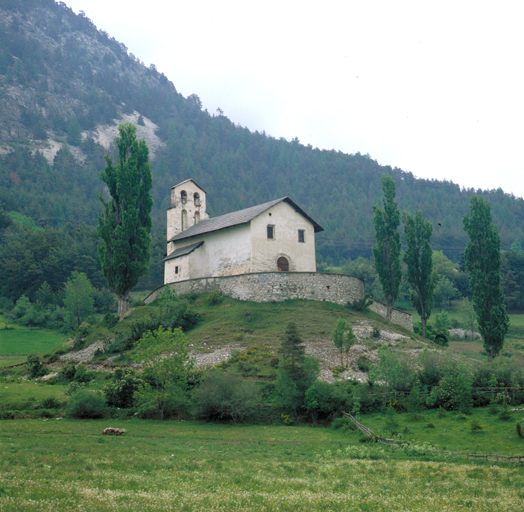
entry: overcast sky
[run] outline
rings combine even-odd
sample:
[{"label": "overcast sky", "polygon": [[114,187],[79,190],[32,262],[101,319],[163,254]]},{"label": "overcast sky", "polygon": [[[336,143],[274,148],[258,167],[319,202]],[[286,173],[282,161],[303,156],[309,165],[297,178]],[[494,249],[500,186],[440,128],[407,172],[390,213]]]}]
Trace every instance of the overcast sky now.
[{"label": "overcast sky", "polygon": [[524,57],[523,2],[450,1],[429,2],[419,1],[281,1],[124,0],[64,0],[77,13],[82,10],[98,28],[107,31],[147,65],[154,63],[185,97],[195,92],[211,114],[219,107],[232,122],[290,140],[297,136],[301,143],[315,147],[368,154],[382,165],[396,166],[419,177],[450,180],[463,186],[486,189],[497,188],[524,197]]}]

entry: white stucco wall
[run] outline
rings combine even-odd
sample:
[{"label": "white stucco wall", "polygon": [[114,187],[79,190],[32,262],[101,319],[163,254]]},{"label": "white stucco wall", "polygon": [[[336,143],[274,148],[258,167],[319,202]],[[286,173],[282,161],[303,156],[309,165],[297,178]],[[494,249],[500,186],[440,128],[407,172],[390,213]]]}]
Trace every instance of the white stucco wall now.
[{"label": "white stucco wall", "polygon": [[[289,261],[289,271],[300,272],[316,272],[316,267],[314,229],[313,224],[287,203],[281,202],[274,206],[251,221],[251,272],[277,272],[277,259],[282,256]],[[267,239],[267,225],[274,225],[274,239]],[[298,241],[298,230],[304,230],[304,243]]]},{"label": "white stucco wall", "polygon": [[[180,257],[166,261],[164,269],[164,283],[171,283],[180,281],[190,279],[190,260],[191,254]],[[178,273],[175,273],[177,265],[178,267]]]},{"label": "white stucco wall", "polygon": [[[167,238],[168,240],[182,231],[182,211],[185,210],[187,214],[187,222],[184,226],[184,231],[195,224],[195,214],[198,212],[201,221],[210,218],[206,211],[206,193],[192,181],[187,181],[171,189],[171,208],[167,210]],[[200,197],[200,206],[195,206],[194,197],[194,193],[198,193]],[[187,200],[184,205],[181,200],[181,191],[185,191],[187,195]],[[172,244],[168,244],[168,255],[174,250]]]},{"label": "white stucco wall", "polygon": [[186,256],[166,261],[165,283],[174,282],[174,270],[167,270],[167,266],[173,269],[179,260],[187,259],[187,264],[182,264],[182,268],[189,267],[189,276],[184,279],[190,279],[236,275],[250,272],[251,256],[250,229],[248,224],[210,233],[179,241],[174,246],[178,249],[204,240],[204,244]]}]

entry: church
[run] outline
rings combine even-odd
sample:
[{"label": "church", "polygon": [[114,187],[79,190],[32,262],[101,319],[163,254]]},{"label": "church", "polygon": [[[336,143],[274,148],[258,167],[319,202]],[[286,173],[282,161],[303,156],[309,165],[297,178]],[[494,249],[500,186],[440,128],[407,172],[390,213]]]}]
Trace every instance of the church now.
[{"label": "church", "polygon": [[165,260],[164,284],[193,279],[229,276],[262,272],[316,272],[315,237],[323,228],[288,197],[283,198],[217,217],[210,218],[206,211],[206,192],[194,180],[189,179],[171,188],[171,206],[167,211],[167,252]]}]

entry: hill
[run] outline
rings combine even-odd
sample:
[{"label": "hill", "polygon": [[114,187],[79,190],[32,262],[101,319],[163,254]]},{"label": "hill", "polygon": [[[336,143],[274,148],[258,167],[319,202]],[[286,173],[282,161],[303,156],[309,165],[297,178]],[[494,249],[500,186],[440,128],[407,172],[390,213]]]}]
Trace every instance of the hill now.
[{"label": "hill", "polygon": [[397,195],[400,208],[412,212],[419,208],[435,227],[433,246],[457,261],[464,248],[466,238],[460,219],[468,211],[469,199],[475,192],[484,195],[492,204],[494,219],[500,230],[503,248],[507,249],[514,240],[523,240],[524,201],[498,190],[486,191],[465,190],[450,182],[422,180],[397,168],[380,165],[368,155],[350,155],[335,151],[322,151],[294,140],[277,139],[265,133],[252,132],[236,124],[223,115],[211,115],[203,109],[197,94],[184,98],[172,83],[153,65],[147,67],[122,44],[96,28],[85,15],[77,15],[64,4],[48,0],[5,0],[0,8],[0,208],[32,217],[38,226],[58,226],[68,223],[94,225],[101,210],[97,195],[104,190],[97,174],[104,168],[103,152],[115,155],[113,141],[117,124],[126,120],[134,121],[150,146],[154,181],[154,246],[150,287],[157,285],[161,279],[165,216],[171,186],[190,177],[203,185],[209,193],[209,212],[218,215],[289,195],[326,229],[318,237],[318,261],[339,265],[349,258],[368,256],[374,242],[371,206],[381,199],[380,175],[388,172],[397,182]]}]

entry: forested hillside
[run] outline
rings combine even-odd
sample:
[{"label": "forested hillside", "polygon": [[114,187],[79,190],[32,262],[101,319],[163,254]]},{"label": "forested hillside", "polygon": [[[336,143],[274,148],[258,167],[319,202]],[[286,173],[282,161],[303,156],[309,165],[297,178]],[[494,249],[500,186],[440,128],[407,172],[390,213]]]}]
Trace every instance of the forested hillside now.
[{"label": "forested hillside", "polygon": [[[100,127],[118,123],[126,115],[135,115],[138,124],[154,123],[159,141],[153,158],[154,236],[152,276],[146,285],[153,286],[161,281],[165,215],[171,186],[191,176],[207,190],[210,215],[217,215],[289,195],[326,229],[318,237],[318,262],[342,264],[359,256],[369,257],[374,242],[372,208],[382,197],[380,175],[385,172],[395,178],[399,208],[412,212],[419,208],[434,225],[433,247],[457,261],[466,244],[461,219],[468,209],[470,196],[480,191],[464,190],[452,183],[417,179],[410,173],[380,165],[367,155],[349,155],[334,151],[323,151],[301,144],[298,140],[286,141],[236,125],[222,114],[212,115],[204,110],[196,93],[185,99],[170,81],[152,65],[148,68],[123,45],[95,27],[89,19],[52,0],[2,0],[0,12],[0,209],[18,212],[33,219],[38,227],[55,228],[68,224],[95,226],[102,208],[97,195],[104,190],[97,174],[104,168],[104,150],[99,134]],[[512,242],[523,239],[524,201],[499,191],[481,192],[492,204],[494,221],[500,230],[503,248],[508,250]],[[68,237],[76,230],[67,227]]]}]

